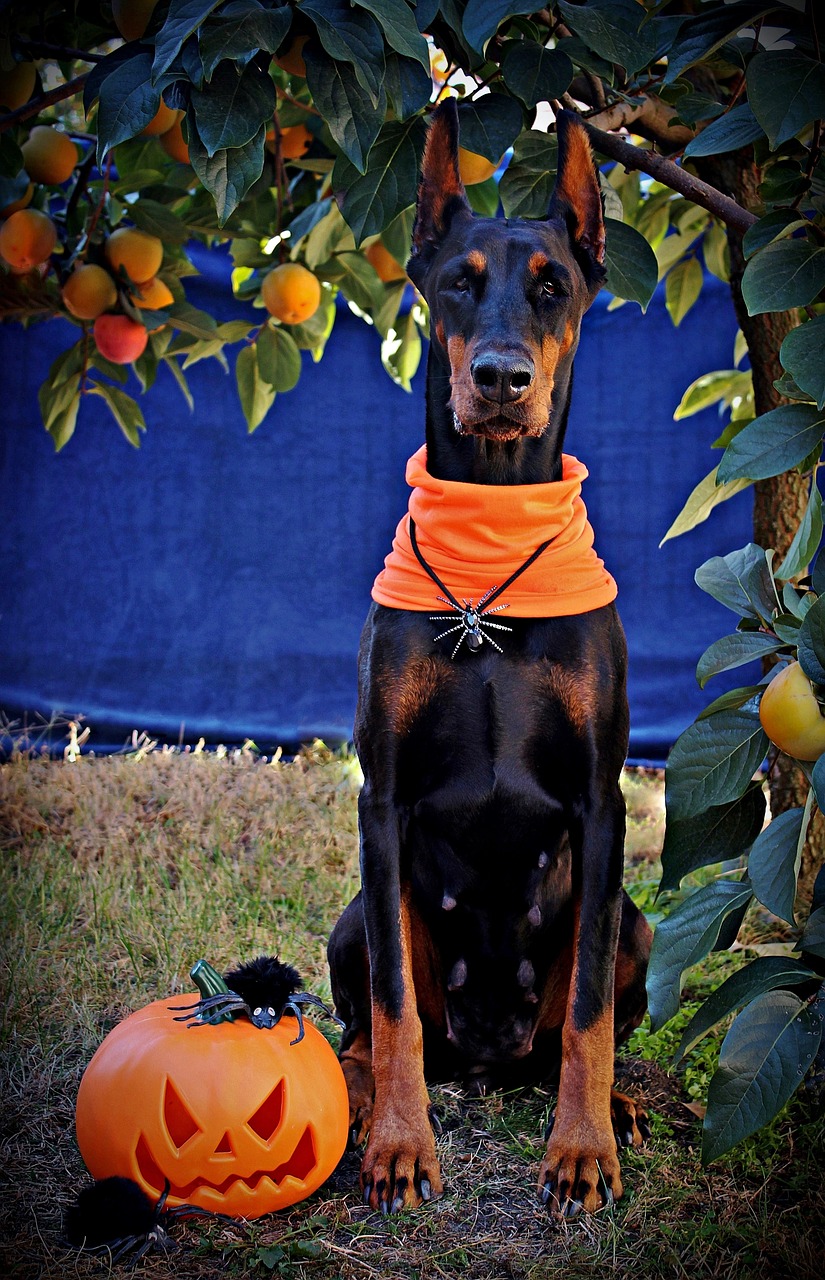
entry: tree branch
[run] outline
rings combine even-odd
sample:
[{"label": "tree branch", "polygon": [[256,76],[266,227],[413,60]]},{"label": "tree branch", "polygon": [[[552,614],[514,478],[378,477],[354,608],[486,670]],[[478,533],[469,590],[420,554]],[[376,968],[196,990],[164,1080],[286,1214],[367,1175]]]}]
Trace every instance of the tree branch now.
[{"label": "tree branch", "polygon": [[622,127],[630,129],[637,125],[636,132],[640,131],[665,150],[676,151],[685,147],[696,135],[696,130],[681,124],[671,125],[670,121],[678,117],[676,110],[655,95],[645,95],[632,102],[617,101],[599,111],[596,115],[589,117],[589,122],[595,127],[609,132]]},{"label": "tree branch", "polygon": [[700,180],[672,161],[654,152],[637,147],[616,136],[595,127],[586,119],[582,118],[581,122],[587,130],[593,147],[601,154],[620,163],[625,168],[644,172],[703,208],[729,226],[744,234],[757,220],[757,216],[712,186]]},{"label": "tree branch", "polygon": [[18,123],[35,115],[45,108],[74,95],[83,87],[89,73],[85,72],[81,75],[46,93],[33,98],[22,106],[11,112],[0,116],[0,133],[3,133]]}]

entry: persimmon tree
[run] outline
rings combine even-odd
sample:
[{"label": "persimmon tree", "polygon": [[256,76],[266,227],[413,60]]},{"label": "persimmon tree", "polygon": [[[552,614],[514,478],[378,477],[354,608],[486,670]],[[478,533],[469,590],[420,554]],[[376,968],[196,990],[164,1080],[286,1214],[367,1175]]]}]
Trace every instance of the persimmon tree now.
[{"label": "persimmon tree", "polygon": [[[138,398],[165,364],[191,405],[185,371],[202,358],[232,362],[248,429],[278,430],[277,395],[296,385],[306,350],[318,361],[334,325],[338,294],[381,335],[384,369],[406,388],[419,361],[427,314],[403,274],[427,113],[445,92],[457,95],[468,196],[479,213],[542,217],[555,173],[554,114],[563,106],[584,118],[601,168],[607,228],[607,283],[617,302],[647,306],[660,280],[676,327],[699,298],[707,272],[729,282],[741,330],[729,370],[712,370],[685,391],[678,418],[716,402],[728,410],[718,459],[665,536],[683,535],[743,487],[754,489],[754,542],[715,557],[697,571],[697,583],[736,613],[737,624],[698,660],[698,681],[750,664],[751,682],[715,699],[677,741],[668,763],[663,888],[671,897],[654,944],[648,993],[654,1027],[676,1014],[683,973],[713,948],[730,947],[747,915],[767,910],[784,923],[785,953],[751,956],[700,1008],[682,1035],[681,1056],[720,1020],[735,1012],[710,1089],[703,1154],[712,1159],[771,1118],[789,1098],[820,1051],[825,963],[825,876],[822,872],[825,757],[796,759],[808,749],[760,718],[760,700],[774,675],[798,660],[802,694],[825,706],[825,569],[813,568],[824,528],[818,474],[825,426],[825,172],[821,143],[825,104],[821,8],[811,0],[673,0],[564,0],[540,10],[529,0],[147,0],[140,4],[79,0],[72,6],[0,5],[0,209],[48,215],[56,236],[23,217],[1,236],[0,315],[28,324],[59,313],[78,327],[77,339],[43,376],[42,419],[59,450],[72,438],[85,396],[101,396],[133,445],[146,425]],[[191,242],[229,245],[234,293],[262,306],[260,323],[218,321],[185,300]],[[162,244],[162,262],[142,281],[110,253],[113,234],[131,227]],[[66,148],[34,130],[53,125],[78,148],[68,175],[37,158]],[[34,243],[48,246],[30,269]],[[508,157],[500,180],[487,175]]]}]

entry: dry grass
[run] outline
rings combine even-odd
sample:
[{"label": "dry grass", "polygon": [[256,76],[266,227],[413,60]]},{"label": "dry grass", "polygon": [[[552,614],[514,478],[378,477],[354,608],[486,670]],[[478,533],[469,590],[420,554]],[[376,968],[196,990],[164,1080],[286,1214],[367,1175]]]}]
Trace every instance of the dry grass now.
[{"label": "dry grass", "polygon": [[[110,1269],[105,1262],[75,1255],[60,1245],[61,1212],[87,1178],[73,1139],[74,1100],[82,1070],[103,1035],[125,1014],[159,995],[191,988],[187,969],[203,954],[220,968],[258,953],[278,951],[301,969],[307,988],[328,996],[325,945],[331,926],[357,882],[356,764],[319,748],[289,765],[256,763],[250,756],[168,755],[61,762],[18,759],[0,768],[0,832],[4,849],[0,907],[3,935],[3,1118],[0,1218],[2,1272],[26,1280],[97,1276]],[[724,1280],[757,1276],[822,1280],[822,1125],[806,1121],[799,1108],[708,1171],[698,1161],[699,1122],[687,1105],[702,1082],[702,1056],[684,1082],[663,1070],[675,1030],[654,1037],[636,1036],[620,1068],[620,1080],[653,1108],[655,1138],[648,1149],[623,1156],[626,1196],[613,1212],[556,1227],[536,1202],[533,1190],[551,1094],[536,1088],[477,1100],[455,1085],[433,1091],[444,1132],[438,1143],[448,1191],[439,1203],[389,1220],[363,1207],[356,1192],[358,1154],[348,1153],[326,1187],[293,1210],[238,1226],[179,1225],[175,1254],[146,1258],[144,1273],[204,1280],[221,1275],[420,1280],[459,1276],[477,1280],[636,1276]],[[631,815],[628,842],[629,885],[643,906],[651,902],[662,823],[662,779],[633,773],[624,779]],[[726,960],[717,959],[692,982],[697,991]]]}]

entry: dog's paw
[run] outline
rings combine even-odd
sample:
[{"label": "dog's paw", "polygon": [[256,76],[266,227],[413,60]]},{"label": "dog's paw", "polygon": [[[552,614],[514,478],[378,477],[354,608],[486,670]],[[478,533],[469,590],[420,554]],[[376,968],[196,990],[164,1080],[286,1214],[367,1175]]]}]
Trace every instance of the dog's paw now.
[{"label": "dog's paw", "polygon": [[587,1151],[558,1139],[555,1135],[550,1139],[540,1170],[538,1184],[540,1199],[554,1216],[570,1218],[582,1212],[594,1212],[603,1207],[612,1205],[623,1193],[619,1164],[612,1135],[605,1143],[589,1145]]},{"label": "dog's paw", "polygon": [[361,1169],[361,1181],[364,1203],[384,1213],[395,1213],[438,1197],[444,1190],[432,1132],[428,1121],[418,1135],[408,1123],[373,1125]]},{"label": "dog's paw", "polygon": [[651,1138],[651,1131],[649,1117],[645,1109],[630,1097],[612,1089],[611,1098],[611,1120],[618,1147],[643,1146]]}]

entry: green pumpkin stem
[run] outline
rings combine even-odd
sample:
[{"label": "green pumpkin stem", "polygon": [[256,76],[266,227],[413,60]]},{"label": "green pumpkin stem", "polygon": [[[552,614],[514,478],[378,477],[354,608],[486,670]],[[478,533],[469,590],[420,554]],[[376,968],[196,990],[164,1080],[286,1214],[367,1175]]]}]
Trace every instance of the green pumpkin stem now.
[{"label": "green pumpkin stem", "polygon": [[[194,965],[190,971],[190,977],[197,986],[202,998],[231,993],[230,989],[221,974],[205,959],[201,958]],[[209,1021],[215,1023],[222,1021],[233,1022],[239,1013],[227,1011],[220,1015],[212,1014]]]}]

